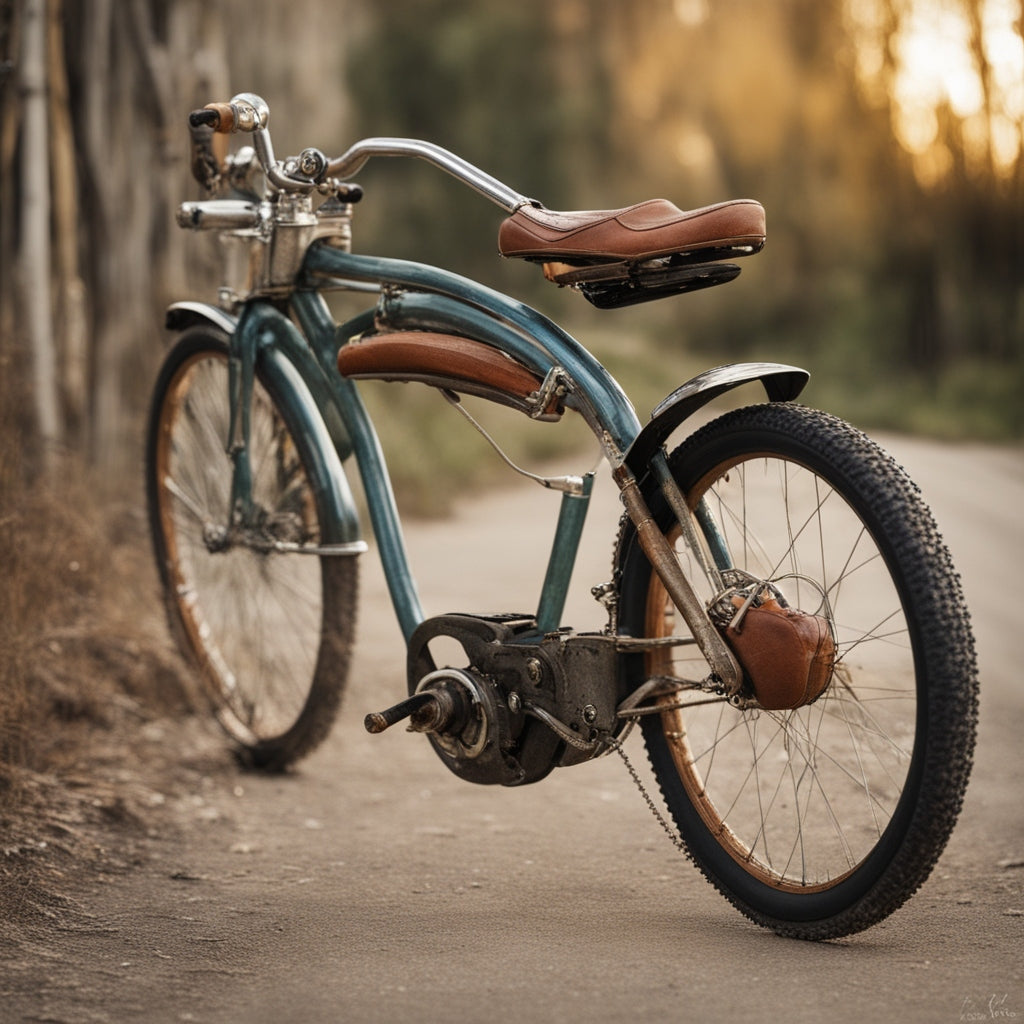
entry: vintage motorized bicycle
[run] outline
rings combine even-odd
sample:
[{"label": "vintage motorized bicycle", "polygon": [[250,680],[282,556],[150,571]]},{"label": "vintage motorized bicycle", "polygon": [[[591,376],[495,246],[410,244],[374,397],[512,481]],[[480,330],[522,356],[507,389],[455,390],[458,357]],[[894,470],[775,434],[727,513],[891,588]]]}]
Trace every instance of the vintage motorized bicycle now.
[{"label": "vintage motorized bicycle", "polygon": [[[929,875],[955,824],[967,783],[978,715],[974,645],[958,577],[920,493],[893,460],[863,434],[828,414],[794,404],[809,375],[795,366],[758,362],[712,368],[671,391],[643,426],[618,384],[583,346],[539,312],[469,280],[426,265],[351,252],[351,220],[361,189],[350,180],[370,157],[416,156],[450,173],[504,209],[499,251],[540,264],[546,277],[605,309],[726,283],[740,272],[731,259],[756,253],[765,241],[764,211],[756,201],[737,200],[687,212],[662,199],[608,211],[553,212],[436,145],[409,139],[364,139],[333,160],[314,148],[281,162],[274,156],[265,101],[244,93],[190,114],[194,174],[217,198],[182,204],[178,223],[243,240],[251,259],[244,287],[222,290],[219,305],[180,301],[167,310],[167,327],[178,336],[156,383],[147,443],[147,489],[155,549],[173,624],[200,671],[218,718],[250,765],[279,770],[308,752],[327,734],[339,705],[354,637],[357,569],[366,545],[348,478],[357,475],[406,649],[407,694],[365,720],[371,733],[401,722],[426,737],[449,770],[471,783],[519,786],[610,752],[621,754],[624,735],[638,723],[668,814],[641,788],[675,842],[744,915],[785,935],[824,939],[866,928],[899,907]],[[612,578],[594,581],[593,594],[608,611],[602,631],[577,632],[560,621],[595,473],[539,479],[562,494],[550,557],[535,612],[426,616],[420,606],[380,445],[356,380],[419,381],[462,410],[468,394],[546,422],[580,416],[595,436],[625,508],[614,544]],[[722,414],[668,450],[677,428],[721,394],[751,382],[761,382],[768,401]],[[333,290],[368,296],[364,312],[337,324],[324,297]],[[253,140],[229,157],[215,148],[232,131]],[[461,653],[447,665],[434,654],[441,642]]]}]

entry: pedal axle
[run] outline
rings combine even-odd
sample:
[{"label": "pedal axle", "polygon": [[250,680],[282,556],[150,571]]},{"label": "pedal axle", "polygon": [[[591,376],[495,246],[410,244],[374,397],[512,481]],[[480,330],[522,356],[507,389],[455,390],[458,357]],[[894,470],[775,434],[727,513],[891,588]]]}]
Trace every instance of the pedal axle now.
[{"label": "pedal axle", "polygon": [[379,734],[393,725],[410,717],[430,704],[437,704],[435,694],[430,692],[423,692],[414,695],[383,711],[370,713],[364,718],[364,725],[367,731],[372,734]]}]

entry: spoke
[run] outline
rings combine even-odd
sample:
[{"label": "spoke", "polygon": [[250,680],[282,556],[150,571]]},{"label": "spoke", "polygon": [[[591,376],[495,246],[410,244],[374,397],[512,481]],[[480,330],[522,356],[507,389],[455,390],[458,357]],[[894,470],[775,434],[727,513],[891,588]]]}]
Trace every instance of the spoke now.
[{"label": "spoke", "polygon": [[[882,827],[879,822],[874,802],[871,797],[871,787],[867,777],[867,771],[861,755],[860,742],[854,734],[853,725],[846,716],[845,709],[840,704],[840,710],[848,731],[853,752],[856,759],[861,784],[867,797],[868,808],[877,835],[881,835]],[[868,743],[876,761],[881,765],[887,777],[891,783],[896,784],[896,780],[882,763],[878,755]]]},{"label": "spoke", "polygon": [[[865,527],[862,526],[851,546],[845,562],[839,572],[835,580],[826,590],[826,596],[833,606],[838,604],[842,585],[848,578],[866,566],[871,564],[880,559],[880,553],[876,550],[874,554],[870,555],[852,569],[850,567],[853,559],[862,540],[869,536]],[[824,564],[822,578],[825,579]]]},{"label": "spoke", "polygon": [[[672,694],[658,707],[668,742],[680,741],[674,754],[684,789],[720,844],[766,884],[793,887],[833,885],[866,857],[889,825],[905,784],[915,742],[916,708],[915,667],[908,623],[886,560],[858,509],[858,500],[844,498],[844,486],[796,461],[761,453],[725,462],[703,492],[686,494],[689,501],[703,500],[714,514],[736,569],[785,588],[790,607],[828,618],[837,645],[835,674],[827,690],[811,705],[780,712],[739,707],[706,693]],[[701,659],[679,651],[659,661],[660,671],[692,677],[701,675]],[[674,624],[652,608],[648,628],[658,635],[672,635]],[[684,569],[696,571],[686,550],[676,551]]]},{"label": "spoke", "polygon": [[[776,562],[769,574],[769,578],[774,578],[783,562],[788,558],[794,558],[793,553],[796,543],[805,531],[816,518],[820,524],[821,509],[824,505],[835,492],[830,488],[829,492],[823,499],[820,494],[816,494],[817,501],[814,507],[808,514],[798,530],[793,534],[790,518],[788,498],[785,503],[787,527],[789,534],[789,545]],[[799,567],[794,564],[794,570],[799,571]],[[815,478],[816,492],[817,490],[817,478]]]},{"label": "spoke", "polygon": [[[820,747],[815,747],[815,752],[856,785],[858,789],[862,788],[858,777],[846,766],[827,750]],[[874,800],[879,808],[883,810],[888,814],[890,813],[873,794],[869,786],[865,791],[870,800]],[[794,748],[810,763],[808,756],[803,751],[797,743]],[[902,788],[900,783],[893,780],[894,784],[898,789]]]},{"label": "spoke", "polygon": [[[753,532],[748,530],[745,518],[745,487],[743,495],[744,508],[743,513],[739,515],[734,511],[731,503],[721,492],[720,488],[716,487],[712,489],[718,506],[718,517],[725,525],[732,524],[740,534],[743,552],[742,565],[750,565],[760,559],[766,566],[772,563],[767,551]],[[755,550],[756,554],[751,555],[751,547]]]},{"label": "spoke", "polygon": [[[773,810],[784,783],[785,773],[780,772],[766,810],[761,810],[759,828],[750,847],[750,853],[753,854],[759,836],[764,834],[765,859],[769,868],[775,870],[767,848],[768,818]],[[770,741],[774,743],[778,733]]]},{"label": "spoke", "polygon": [[[205,355],[189,365],[179,378],[168,409],[166,453],[159,482],[167,495],[169,529],[173,532],[180,607],[220,702],[232,718],[258,738],[276,737],[291,727],[305,703],[319,648],[323,601],[319,558],[297,560],[257,549],[240,539],[234,548],[212,554],[205,543],[205,533],[229,509],[232,467],[223,447],[229,420],[226,361]],[[305,544],[317,544],[319,536],[311,492],[297,448],[259,380],[252,399],[249,447],[253,501],[270,516],[296,515],[295,537]]]},{"label": "spoke", "polygon": [[[733,728],[738,728],[740,724],[745,728],[750,744],[753,755],[753,759],[744,777],[738,784],[731,804],[722,816],[723,822],[735,808],[752,775],[756,777],[760,761],[777,737],[780,730],[776,731],[766,742],[763,748],[758,752],[756,742],[756,726],[758,719],[757,715],[749,717],[745,714],[740,717],[740,722]],[[754,729],[752,734],[750,724],[752,720],[754,724]]]},{"label": "spoke", "polygon": [[806,852],[804,847],[803,820],[800,814],[799,792],[800,780],[810,778],[810,784],[807,788],[805,812],[810,809],[810,801],[815,790],[819,793],[828,819],[832,825],[832,829],[843,850],[847,867],[853,867],[856,863],[842,824],[822,783],[814,760],[810,755],[811,748],[817,753],[823,753],[827,761],[832,761],[841,770],[845,770],[826,753],[813,746],[808,733],[808,750],[804,751],[794,731],[791,735],[793,742],[792,747],[804,762],[799,781],[793,773],[792,759],[787,763],[794,782],[794,800],[797,816],[797,830],[787,869],[794,853],[799,847],[801,858],[801,881],[806,883],[807,876]]},{"label": "spoke", "polygon": [[[827,569],[828,562],[826,556],[826,549],[824,533],[824,525],[820,516],[818,518],[818,547],[820,563],[820,578],[823,582],[828,577]],[[817,495],[820,482],[819,478],[815,477],[815,487]],[[797,607],[803,607],[798,599]],[[824,601],[828,601],[827,595]]]},{"label": "spoke", "polygon": [[[715,751],[733,732],[742,726],[742,717],[738,716],[736,721],[720,736],[716,727],[714,739],[705,748],[700,755],[696,755],[692,758],[695,764],[709,754],[711,754],[712,760],[708,762],[704,777],[706,783],[709,778]],[[724,705],[719,714],[719,727],[725,711],[730,705]]]},{"label": "spoke", "polygon": [[[907,629],[905,625],[902,629],[897,629],[887,633],[880,633],[879,628],[902,614],[902,608],[897,607],[876,623],[876,625],[863,632],[861,636],[847,646],[841,655],[836,660],[836,664],[840,663],[855,649],[867,641],[881,641],[890,642],[890,638],[907,634]],[[906,647],[909,645],[897,645],[901,647]]]},{"label": "spoke", "polygon": [[183,491],[181,487],[169,476],[164,476],[162,483],[166,490],[179,501],[198,523],[205,527],[211,525],[196,501]]},{"label": "spoke", "polygon": [[[771,578],[775,577],[783,561],[794,553],[796,540],[794,536],[791,514],[791,504],[789,498],[789,463],[783,463],[781,467],[782,477],[783,505],[785,512],[786,526],[788,541],[788,546],[769,574]],[[789,557],[791,571],[798,574],[799,570],[795,557]],[[799,595],[799,583],[797,589],[797,605],[800,606]]]},{"label": "spoke", "polygon": [[803,830],[801,821],[800,808],[799,781],[796,777],[791,757],[787,762],[787,774],[792,783],[794,807],[796,818],[796,825],[793,843],[787,860],[781,874],[788,876],[793,859],[799,849],[800,855],[800,880],[805,883],[807,879],[807,869],[803,838]]},{"label": "spoke", "polygon": [[[752,565],[750,550],[754,546],[766,566],[763,576],[767,579],[776,579],[784,562],[790,561],[794,577],[802,575],[796,551],[798,542],[811,525],[816,521],[824,568],[824,551],[823,528],[821,513],[823,508],[835,495],[834,489],[830,487],[825,495],[820,494],[819,478],[814,476],[815,498],[813,505],[795,530],[791,514],[789,496],[790,487],[789,464],[785,463],[780,471],[783,475],[781,485],[787,537],[787,543],[780,555],[773,559],[764,546],[747,526],[747,493],[745,464],[738,467],[737,477],[740,481],[741,513],[737,514],[719,488],[714,489],[721,517],[736,526],[741,535],[744,556],[743,565]],[[828,593],[828,588],[823,588],[824,592]]]},{"label": "spoke", "polygon": [[[866,739],[873,737],[878,739],[890,749],[897,759],[910,760],[911,752],[903,749],[879,723],[875,717],[864,707],[863,703],[853,698],[857,713],[863,718],[863,722],[858,726]],[[838,698],[833,698],[822,710],[822,715],[828,715],[847,724],[850,720],[847,716],[847,707],[848,701]],[[882,759],[872,746],[871,749],[879,764],[883,764]],[[906,702],[911,703],[908,695]],[[894,779],[894,784],[901,785]],[[837,711],[831,710],[834,705]]]},{"label": "spoke", "polygon": [[[777,781],[766,811],[762,800],[760,780],[760,763],[761,757],[775,741],[778,735],[778,731],[768,741],[761,753],[755,757],[755,784],[759,813],[760,826],[749,846],[750,855],[753,856],[759,839],[763,841],[764,857],[765,861],[771,868],[772,860],[768,845],[767,823],[768,817],[775,804],[776,799],[781,788],[781,776]],[[756,750],[756,734],[760,716],[753,716],[753,728],[747,727],[752,749]]]}]

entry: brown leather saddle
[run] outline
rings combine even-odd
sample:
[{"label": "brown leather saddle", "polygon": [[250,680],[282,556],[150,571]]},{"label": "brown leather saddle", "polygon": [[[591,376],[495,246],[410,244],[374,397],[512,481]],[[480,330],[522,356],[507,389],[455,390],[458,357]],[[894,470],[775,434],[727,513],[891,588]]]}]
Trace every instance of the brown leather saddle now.
[{"label": "brown leather saddle", "polygon": [[502,255],[543,263],[545,277],[560,285],[577,288],[596,306],[607,308],[641,302],[732,280],[740,269],[721,260],[757,253],[765,243],[765,211],[759,202],[747,199],[734,200],[685,212],[666,199],[655,199],[617,210],[560,212],[526,204],[502,222],[499,233],[499,251]]}]

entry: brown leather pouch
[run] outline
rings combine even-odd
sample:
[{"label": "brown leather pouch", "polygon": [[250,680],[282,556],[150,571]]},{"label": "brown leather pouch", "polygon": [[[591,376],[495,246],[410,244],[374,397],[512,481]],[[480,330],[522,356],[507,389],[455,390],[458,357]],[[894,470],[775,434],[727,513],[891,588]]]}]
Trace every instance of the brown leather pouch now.
[{"label": "brown leather pouch", "polygon": [[[758,701],[763,708],[770,710],[794,709],[809,703],[821,695],[831,679],[835,660],[835,645],[827,618],[783,606],[774,599],[766,599],[759,606],[747,608],[738,630],[730,626],[724,630],[724,637],[740,662],[752,685]],[[742,604],[737,597],[733,603]]]}]

